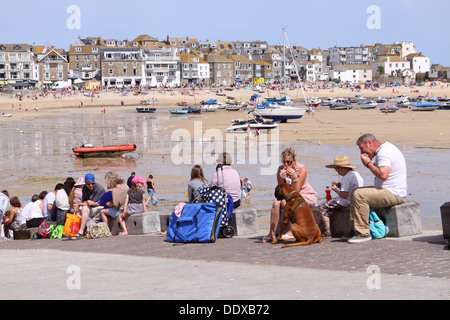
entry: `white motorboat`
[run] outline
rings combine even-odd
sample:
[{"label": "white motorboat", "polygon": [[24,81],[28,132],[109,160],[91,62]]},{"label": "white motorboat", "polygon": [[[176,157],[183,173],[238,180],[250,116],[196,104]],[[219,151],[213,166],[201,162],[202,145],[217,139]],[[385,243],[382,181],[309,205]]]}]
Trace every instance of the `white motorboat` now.
[{"label": "white motorboat", "polygon": [[405,100],[399,100],[396,105],[401,108],[405,108],[407,107],[412,103],[408,100],[404,99]]},{"label": "white motorboat", "polygon": [[330,106],[331,105],[336,103],[337,101],[337,99],[333,97],[328,97],[327,99],[322,101],[322,105]]},{"label": "white motorboat", "polygon": [[273,121],[265,120],[261,115],[254,111],[254,115],[250,120],[245,120],[241,119],[233,120],[231,126],[226,129],[227,133],[246,133],[249,129],[252,130],[268,131],[278,129],[278,124]]},{"label": "white motorboat", "polygon": [[257,106],[258,113],[264,118],[272,120],[276,122],[285,123],[289,120],[302,118],[305,113],[306,113],[307,109],[306,107],[287,106],[274,104],[273,103],[267,106],[263,105],[264,106]]},{"label": "white motorboat", "polygon": [[204,112],[216,112],[214,111],[218,110],[219,106],[216,104],[206,104],[201,106],[201,111]]}]

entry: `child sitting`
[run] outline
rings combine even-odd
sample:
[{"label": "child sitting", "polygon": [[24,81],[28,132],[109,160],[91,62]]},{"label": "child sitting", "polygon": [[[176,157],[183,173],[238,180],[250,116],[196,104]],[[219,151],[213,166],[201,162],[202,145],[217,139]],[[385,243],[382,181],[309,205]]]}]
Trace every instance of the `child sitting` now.
[{"label": "child sitting", "polygon": [[333,211],[343,208],[348,207],[350,204],[351,195],[355,189],[363,186],[364,184],[363,180],[359,173],[355,171],[355,167],[350,166],[350,158],[347,156],[335,156],[334,163],[325,167],[330,168],[334,168],[339,175],[342,176],[342,183],[332,183],[331,189],[337,194],[337,197],[330,200],[321,206],[321,218],[324,228],[321,236],[331,236],[330,227],[330,220],[329,218]]},{"label": "child sitting", "polygon": [[126,226],[125,219],[129,216],[135,213],[139,213],[146,212],[145,192],[142,188],[146,182],[141,176],[137,176],[132,179],[132,187],[128,190],[127,195],[124,206],[124,211],[119,217],[119,221],[123,230],[119,235],[127,235],[128,231]]}]

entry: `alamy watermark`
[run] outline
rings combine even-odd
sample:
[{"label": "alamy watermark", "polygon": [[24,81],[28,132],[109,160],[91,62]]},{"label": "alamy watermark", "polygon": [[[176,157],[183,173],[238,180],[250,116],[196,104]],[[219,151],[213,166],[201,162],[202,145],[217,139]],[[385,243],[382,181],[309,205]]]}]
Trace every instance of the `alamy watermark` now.
[{"label": "alamy watermark", "polygon": [[80,290],[81,288],[81,270],[79,266],[75,265],[71,265],[66,269],[66,273],[70,275],[67,279],[66,284],[68,289],[71,290]]},{"label": "alamy watermark", "polygon": [[368,19],[367,18],[366,24],[367,28],[371,30],[377,30],[381,29],[381,10],[379,6],[377,5],[371,5],[367,8],[366,13],[370,15]]},{"label": "alamy watermark", "polygon": [[249,134],[242,130],[242,133],[227,133],[224,135],[220,129],[209,129],[203,132],[203,125],[202,121],[194,121],[194,127],[193,132],[182,128],[174,130],[171,136],[171,140],[176,142],[171,152],[171,160],[174,165],[191,164],[197,164],[212,165],[216,164],[217,157],[220,153],[225,152],[229,153],[233,160],[233,164],[239,164],[256,165],[260,170],[260,175],[272,175],[276,174],[279,164],[280,155],[279,144],[279,130],[265,131],[258,135],[252,130]]},{"label": "alamy watermark", "polygon": [[66,25],[69,30],[74,30],[74,29],[78,30],[81,29],[81,10],[79,6],[75,5],[71,5],[67,8],[66,12],[69,16],[66,21]]},{"label": "alamy watermark", "polygon": [[370,274],[366,282],[367,288],[370,290],[377,290],[381,289],[381,271],[379,266],[375,265],[372,265],[367,268],[367,273]]}]

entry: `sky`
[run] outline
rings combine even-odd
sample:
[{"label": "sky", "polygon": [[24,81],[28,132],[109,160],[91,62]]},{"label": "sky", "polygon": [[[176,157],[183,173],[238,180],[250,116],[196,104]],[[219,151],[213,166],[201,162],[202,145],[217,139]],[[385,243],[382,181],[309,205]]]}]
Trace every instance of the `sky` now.
[{"label": "sky", "polygon": [[0,43],[24,43],[40,45],[53,45],[59,48],[69,49],[79,36],[83,38],[99,36],[104,39],[132,40],[143,33],[162,40],[168,36],[175,37],[189,37],[204,41],[248,41],[261,40],[273,45],[283,44],[282,29],[285,27],[289,45],[303,46],[309,49],[316,48],[327,49],[334,46],[347,46],[372,45],[376,43],[414,42],[417,51],[431,58],[431,62],[450,66],[450,20],[448,16],[450,9],[450,1],[442,0],[325,0],[318,1],[290,0],[228,0],[224,1],[198,0],[119,0],[45,0],[41,1],[31,0],[12,1],[8,0],[0,0],[2,15],[0,22]]}]

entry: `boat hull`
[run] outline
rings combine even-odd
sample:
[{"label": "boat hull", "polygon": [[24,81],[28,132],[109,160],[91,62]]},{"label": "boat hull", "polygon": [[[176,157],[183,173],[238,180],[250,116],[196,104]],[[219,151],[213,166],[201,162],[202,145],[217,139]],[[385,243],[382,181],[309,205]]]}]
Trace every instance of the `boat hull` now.
[{"label": "boat hull", "polygon": [[154,113],[156,112],[156,108],[155,108],[140,107],[136,108],[137,112],[140,113]]},{"label": "boat hull", "polygon": [[84,158],[107,157],[116,157],[128,152],[134,152],[137,148],[135,144],[129,144],[131,145],[126,145],[104,146],[83,147],[73,148],[74,155],[80,158]]},{"label": "boat hull", "polygon": [[304,115],[306,112],[306,108],[285,107],[282,107],[278,108],[272,108],[258,109],[258,114],[260,114],[263,118],[272,120],[276,122],[285,122],[289,120],[297,119],[301,119]]}]

